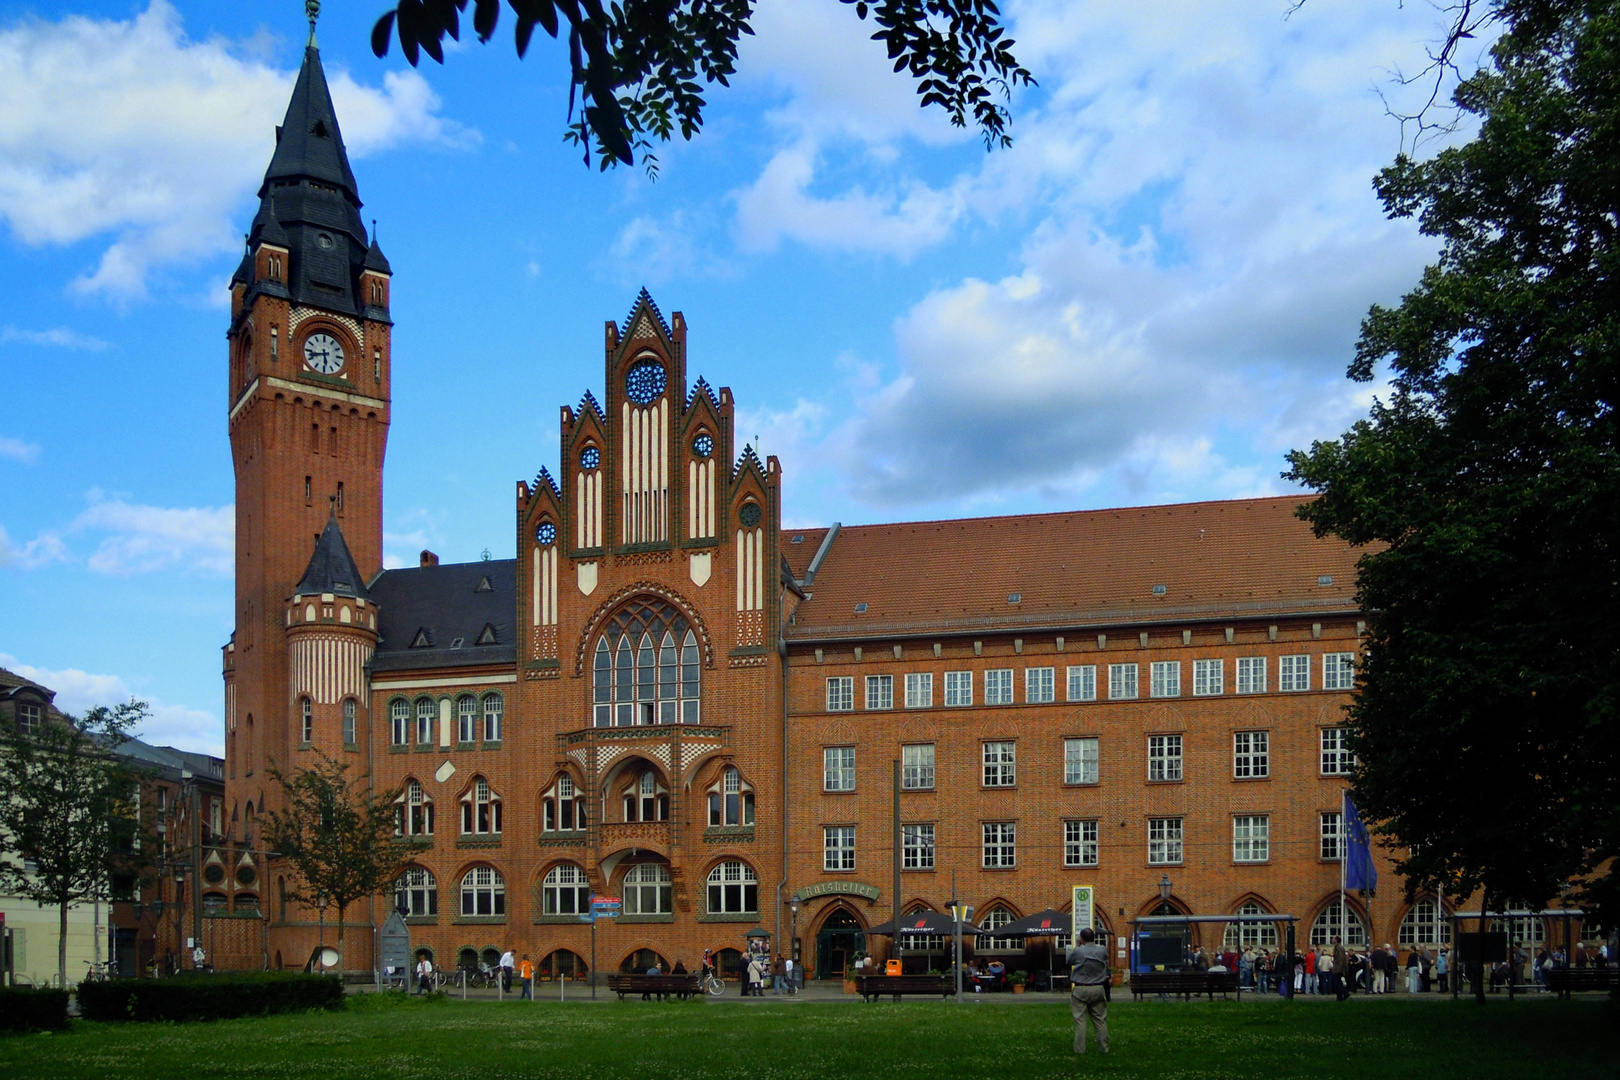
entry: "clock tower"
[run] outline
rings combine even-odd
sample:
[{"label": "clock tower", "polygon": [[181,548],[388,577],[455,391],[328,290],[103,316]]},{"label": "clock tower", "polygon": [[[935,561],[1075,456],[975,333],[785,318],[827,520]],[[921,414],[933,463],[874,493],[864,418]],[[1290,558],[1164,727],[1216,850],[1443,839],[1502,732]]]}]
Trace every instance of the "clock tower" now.
[{"label": "clock tower", "polygon": [[[382,471],[390,416],[390,267],[359,215],[361,205],[313,35],[310,40],[259,196],[243,259],[232,279],[228,354],[228,426],[236,482],[235,633],[225,648],[227,799],[233,819],[279,797],[265,767],[296,768],[301,754],[315,748],[336,755],[363,738],[369,721],[362,672],[340,673],[305,687],[296,643],[288,640],[291,597],[333,550],[341,549],[359,579],[347,583],[351,605],[381,568]],[[313,596],[316,622],[346,606]],[[342,718],[330,724],[305,722],[310,711]]]}]

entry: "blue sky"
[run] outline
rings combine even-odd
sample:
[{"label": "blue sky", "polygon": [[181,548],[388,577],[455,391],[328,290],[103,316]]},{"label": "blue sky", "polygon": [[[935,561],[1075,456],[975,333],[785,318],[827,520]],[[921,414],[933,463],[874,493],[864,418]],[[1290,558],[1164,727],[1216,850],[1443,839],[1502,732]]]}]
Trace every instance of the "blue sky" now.
[{"label": "blue sky", "polygon": [[[1378,92],[1404,100],[1392,72],[1416,70],[1441,28],[1429,5],[1343,0],[1143,3],[1039,0],[1006,3],[1018,54],[1041,84],[1014,99],[1013,149],[995,152],[928,112],[837,0],[764,0],[731,90],[714,89],[701,136],[660,150],[662,177],[587,169],[561,138],[568,94],[558,47],[542,39],[524,63],[513,56],[508,15],[494,43],[454,48],[445,67],[373,59],[366,42],[382,0],[328,0],[319,41],[366,208],[394,269],[394,413],[385,480],[385,557],[395,566],[430,547],[448,561],[511,556],[513,481],[556,466],[558,406],[601,391],[602,322],[623,317],[641,286],[689,320],[691,373],[735,390],[741,436],[783,459],[789,525],[1043,511],[1280,493],[1284,452],[1337,434],[1365,411],[1373,390],[1343,380],[1361,314],[1409,288],[1435,249],[1409,223],[1384,220],[1370,184],[1401,143]],[[227,4],[149,0],[0,3],[0,559],[0,663],[52,685],[72,710],[136,694],[154,704],[147,737],[192,749],[220,747],[219,648],[231,631],[232,477],[226,439],[226,288],[303,46],[302,0]]]}]

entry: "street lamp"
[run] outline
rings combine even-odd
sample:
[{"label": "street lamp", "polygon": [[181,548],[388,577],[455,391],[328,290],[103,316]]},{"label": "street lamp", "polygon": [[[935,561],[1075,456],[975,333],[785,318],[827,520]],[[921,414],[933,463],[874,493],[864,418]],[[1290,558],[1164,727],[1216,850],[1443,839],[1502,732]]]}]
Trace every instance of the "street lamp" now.
[{"label": "street lamp", "polygon": [[175,918],[175,935],[174,951],[176,955],[175,972],[179,972],[183,966],[179,958],[182,951],[182,927],[184,888],[188,867],[185,862],[177,861],[170,867],[176,888],[176,895],[173,907]]},{"label": "street lamp", "polygon": [[801,908],[801,902],[796,893],[791,896],[788,904],[790,912],[790,935],[789,956],[793,964],[793,970],[790,976],[789,993],[795,992],[802,976],[800,951],[798,946],[797,925],[797,916]]},{"label": "street lamp", "polygon": [[1168,902],[1172,893],[1172,884],[1167,874],[1163,874],[1158,885],[1159,893],[1162,901]]}]

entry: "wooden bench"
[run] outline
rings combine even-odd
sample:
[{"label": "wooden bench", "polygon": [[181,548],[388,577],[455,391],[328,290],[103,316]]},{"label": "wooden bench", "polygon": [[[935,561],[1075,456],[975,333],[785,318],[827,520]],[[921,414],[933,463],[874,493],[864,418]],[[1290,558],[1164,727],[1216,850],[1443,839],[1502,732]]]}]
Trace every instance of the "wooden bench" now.
[{"label": "wooden bench", "polygon": [[678,998],[685,999],[699,994],[699,976],[695,974],[676,974],[644,975],[646,974],[609,974],[607,981],[609,990],[618,994],[621,1001],[627,994],[656,995],[661,999],[673,994]]},{"label": "wooden bench", "polygon": [[1613,991],[1620,983],[1620,971],[1612,967],[1599,968],[1593,967],[1577,967],[1573,968],[1555,968],[1544,972],[1545,983],[1548,990],[1567,997],[1571,992]]},{"label": "wooden bench", "polygon": [[943,975],[872,975],[857,977],[863,998],[868,1002],[873,1002],[883,996],[890,996],[896,1002],[900,1001],[903,995],[937,995],[945,998],[950,991]]},{"label": "wooden bench", "polygon": [[1132,973],[1130,977],[1130,990],[1138,1000],[1145,994],[1178,996],[1188,1001],[1193,996],[1203,994],[1213,1001],[1213,994],[1218,992],[1224,995],[1238,991],[1238,972],[1165,971]]}]

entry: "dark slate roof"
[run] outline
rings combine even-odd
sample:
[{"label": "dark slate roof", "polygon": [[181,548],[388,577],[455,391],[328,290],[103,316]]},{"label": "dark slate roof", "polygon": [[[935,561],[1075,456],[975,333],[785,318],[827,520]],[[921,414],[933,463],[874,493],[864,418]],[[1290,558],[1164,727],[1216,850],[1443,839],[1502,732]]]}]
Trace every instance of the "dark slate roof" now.
[{"label": "dark slate roof", "polygon": [[293,592],[300,595],[332,594],[367,599],[371,598],[349,550],[335,516],[331,516],[321,534],[304,575]]},{"label": "dark slate roof", "polygon": [[[516,663],[516,560],[492,560],[479,562],[386,570],[370,583],[370,596],[378,607],[380,639],[372,663],[373,672],[476,665]],[[489,644],[477,644],[487,633],[495,639]]]},{"label": "dark slate roof", "polygon": [[358,187],[349,164],[317,49],[313,45],[306,47],[304,60],[283,122],[277,133],[277,145],[260,192],[261,197],[268,192],[272,181],[280,179],[311,179],[342,188],[358,205]]},{"label": "dark slate roof", "polygon": [[366,253],[363,263],[364,269],[375,271],[391,275],[391,267],[374,236]]}]

